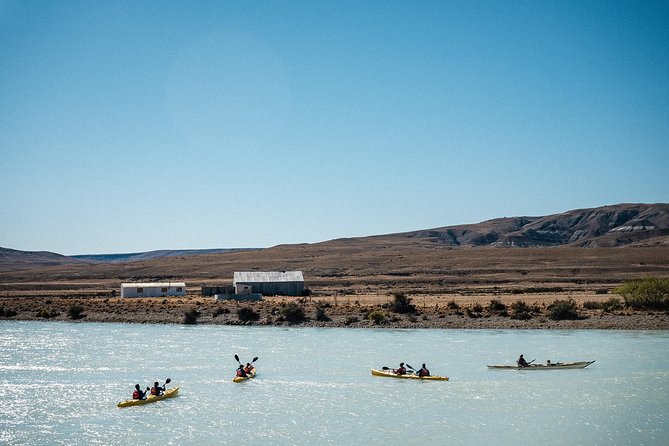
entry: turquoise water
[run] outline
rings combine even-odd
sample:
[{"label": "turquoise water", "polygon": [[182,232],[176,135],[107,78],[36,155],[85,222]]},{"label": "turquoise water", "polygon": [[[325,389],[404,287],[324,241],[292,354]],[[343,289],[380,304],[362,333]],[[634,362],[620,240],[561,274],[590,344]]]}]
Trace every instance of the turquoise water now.
[{"label": "turquoise water", "polygon": [[[0,444],[50,445],[135,444],[215,445],[222,444],[311,445],[331,444],[438,445],[515,445],[519,443],[605,445],[669,445],[669,331],[417,330],[284,328],[35,322],[0,322]],[[119,409],[115,403],[130,396],[135,383],[144,385],[169,377],[182,388],[179,397],[143,406]],[[583,370],[527,371],[491,371],[485,364],[512,363],[521,352],[529,360],[546,361],[597,360],[595,364]],[[370,367],[396,366],[401,360],[417,367],[425,361],[433,373],[450,376],[450,382],[424,382],[371,377]],[[236,366],[235,353],[245,362],[258,355],[258,378],[237,385],[231,381]]]}]

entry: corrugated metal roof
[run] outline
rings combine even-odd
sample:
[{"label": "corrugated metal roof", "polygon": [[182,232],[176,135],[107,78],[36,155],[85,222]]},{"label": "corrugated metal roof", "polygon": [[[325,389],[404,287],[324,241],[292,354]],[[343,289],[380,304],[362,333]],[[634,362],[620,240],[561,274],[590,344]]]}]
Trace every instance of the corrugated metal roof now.
[{"label": "corrugated metal roof", "polygon": [[155,283],[122,283],[121,286],[124,287],[140,287],[144,288],[157,287],[186,287],[185,283],[181,282],[159,282]]},{"label": "corrugated metal roof", "polygon": [[302,271],[272,271],[268,272],[234,272],[233,282],[236,283],[269,282],[303,282],[304,280]]}]

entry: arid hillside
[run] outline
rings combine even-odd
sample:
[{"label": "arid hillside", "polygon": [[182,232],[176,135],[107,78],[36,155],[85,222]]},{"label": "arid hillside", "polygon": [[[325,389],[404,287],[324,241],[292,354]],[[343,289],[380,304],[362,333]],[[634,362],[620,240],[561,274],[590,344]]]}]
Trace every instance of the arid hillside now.
[{"label": "arid hillside", "polygon": [[85,261],[48,253],[27,253],[3,249],[0,258],[0,292],[60,291],[107,292],[118,288],[121,281],[185,281],[193,291],[203,284],[230,284],[234,271],[303,270],[308,289],[317,294],[381,293],[399,291],[415,294],[427,294],[495,292],[502,290],[559,288],[578,291],[612,287],[627,279],[651,276],[669,277],[669,204],[643,205],[634,204],[573,211],[546,217],[523,217],[498,219],[478,224],[387,235],[333,240],[314,244],[282,245],[262,250],[162,257],[147,260],[123,262]]}]

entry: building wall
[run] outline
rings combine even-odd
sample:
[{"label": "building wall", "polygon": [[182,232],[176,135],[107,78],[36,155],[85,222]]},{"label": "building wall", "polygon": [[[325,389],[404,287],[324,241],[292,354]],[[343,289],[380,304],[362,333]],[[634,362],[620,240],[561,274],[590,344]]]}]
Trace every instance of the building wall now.
[{"label": "building wall", "polygon": [[132,284],[123,284],[121,287],[121,297],[156,297],[179,296],[185,296],[186,292],[186,288],[184,284],[154,285]]},{"label": "building wall", "polygon": [[304,289],[304,281],[299,282],[258,282],[244,283],[238,282],[234,285],[238,294],[248,293],[248,291],[243,288],[250,286],[251,288],[250,293],[258,293],[264,295],[275,295],[298,296],[302,296]]}]

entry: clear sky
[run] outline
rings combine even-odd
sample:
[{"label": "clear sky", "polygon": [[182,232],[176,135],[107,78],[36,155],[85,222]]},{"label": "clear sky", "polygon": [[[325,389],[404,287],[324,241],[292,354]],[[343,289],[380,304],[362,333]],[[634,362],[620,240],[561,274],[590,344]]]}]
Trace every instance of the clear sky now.
[{"label": "clear sky", "polygon": [[259,247],[399,232],[483,221],[495,217],[551,214],[573,209],[629,202],[669,202],[669,2],[641,1],[266,1],[70,1],[0,0],[0,246],[23,250],[44,250],[67,254],[136,252],[160,249]]}]

